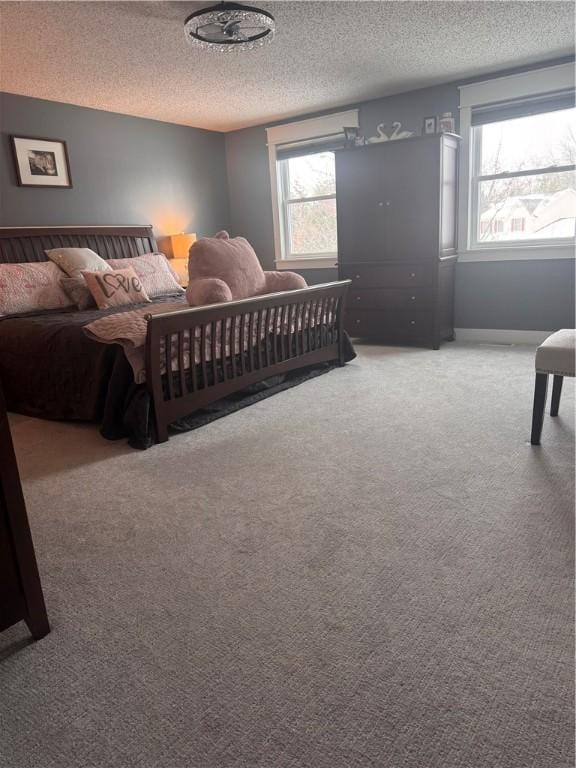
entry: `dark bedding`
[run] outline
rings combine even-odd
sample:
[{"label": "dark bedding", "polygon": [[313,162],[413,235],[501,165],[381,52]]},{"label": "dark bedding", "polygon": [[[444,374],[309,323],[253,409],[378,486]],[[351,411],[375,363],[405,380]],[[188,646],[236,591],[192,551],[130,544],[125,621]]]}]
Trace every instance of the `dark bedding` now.
[{"label": "dark bedding", "polygon": [[[108,439],[128,438],[130,445],[136,448],[147,448],[154,442],[153,433],[151,399],[145,385],[135,385],[132,369],[121,346],[102,344],[89,338],[82,330],[83,326],[104,315],[122,310],[58,311],[30,314],[0,318],[0,373],[9,411],[46,419],[95,422],[101,424],[101,434]],[[308,369],[298,370],[250,387],[175,423],[172,431],[187,431],[330,369],[331,363]],[[350,342],[346,337],[347,360],[356,357]],[[155,301],[166,303],[175,301],[173,295]],[[129,305],[125,311],[135,308]]]},{"label": "dark bedding", "polygon": [[[83,332],[82,327],[103,315],[123,310],[116,308],[111,310],[59,311],[26,314],[0,318],[0,374],[9,410],[31,416],[56,420],[100,422],[102,434],[110,439],[130,437],[132,432],[138,432],[135,443],[151,443],[143,436],[151,434],[149,419],[150,404],[145,385],[134,385],[132,370],[120,345],[102,344],[91,339]],[[125,426],[126,411],[134,410],[137,402],[138,406],[138,424]],[[156,300],[162,302],[175,301],[173,296]]]}]

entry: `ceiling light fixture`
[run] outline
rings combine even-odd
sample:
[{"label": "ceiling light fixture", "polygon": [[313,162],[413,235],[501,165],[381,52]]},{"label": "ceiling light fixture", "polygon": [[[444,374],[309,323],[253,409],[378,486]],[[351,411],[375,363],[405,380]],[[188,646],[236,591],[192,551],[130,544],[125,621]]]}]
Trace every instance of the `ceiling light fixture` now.
[{"label": "ceiling light fixture", "polygon": [[202,9],[193,13],[184,22],[186,38],[195,47],[217,52],[228,52],[250,50],[268,43],[273,39],[275,31],[275,21],[273,15],[264,10],[231,2],[222,2],[218,4]]}]

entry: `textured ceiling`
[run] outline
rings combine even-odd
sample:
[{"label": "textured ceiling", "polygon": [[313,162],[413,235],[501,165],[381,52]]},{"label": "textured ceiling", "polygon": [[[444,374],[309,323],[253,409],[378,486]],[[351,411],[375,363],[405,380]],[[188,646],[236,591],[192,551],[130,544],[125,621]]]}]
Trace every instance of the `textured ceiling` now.
[{"label": "textured ceiling", "polygon": [[184,39],[183,20],[193,9],[211,3],[165,2],[2,2],[0,6],[0,89],[10,92],[183,124],[224,131],[381,96],[571,54],[574,35],[574,6],[572,2],[499,0],[468,2],[434,0],[427,2],[309,2],[263,2],[259,5],[276,15],[278,35],[271,45],[251,52],[224,56],[190,48]]}]

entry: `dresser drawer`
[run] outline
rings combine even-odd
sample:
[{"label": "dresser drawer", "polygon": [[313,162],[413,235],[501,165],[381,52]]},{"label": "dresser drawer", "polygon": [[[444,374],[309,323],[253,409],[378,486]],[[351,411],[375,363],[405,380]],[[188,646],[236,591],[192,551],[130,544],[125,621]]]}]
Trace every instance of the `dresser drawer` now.
[{"label": "dresser drawer", "polygon": [[348,294],[347,305],[350,311],[357,309],[390,311],[397,310],[411,311],[431,308],[432,294],[430,288],[414,286],[412,289],[400,288],[363,288],[356,290],[353,285]]},{"label": "dresser drawer", "polygon": [[345,316],[345,328],[352,337],[370,337],[394,342],[411,341],[426,341],[430,339],[432,332],[433,317],[431,311],[397,312],[386,312],[364,309],[360,310],[350,309]]},{"label": "dresser drawer", "polygon": [[355,265],[341,265],[340,270],[341,279],[352,279],[351,292],[358,288],[408,288],[416,286],[425,286],[430,285],[432,278],[432,265],[420,263],[406,264],[371,264],[366,263]]}]

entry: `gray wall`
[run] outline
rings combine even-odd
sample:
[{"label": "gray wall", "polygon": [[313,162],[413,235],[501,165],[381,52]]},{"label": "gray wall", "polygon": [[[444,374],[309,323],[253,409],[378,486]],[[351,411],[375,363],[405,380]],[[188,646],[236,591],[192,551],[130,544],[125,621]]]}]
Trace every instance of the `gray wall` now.
[{"label": "gray wall", "polygon": [[[2,93],[0,97],[0,226],[96,224],[152,224],[158,237],[181,231],[195,231],[201,234],[210,234],[229,225],[227,182],[223,134],[59,103]],[[10,134],[64,139],[67,143],[73,184],[73,189],[36,189],[17,186],[9,139]]]},{"label": "gray wall", "polygon": [[[463,263],[457,264],[455,327],[533,330],[553,330],[574,325],[574,261],[565,259],[539,262],[532,261]],[[274,269],[274,250],[271,197],[265,127],[255,127],[226,134],[226,139],[231,231],[246,236],[253,244],[266,269]],[[421,132],[423,118],[449,111],[455,116],[458,125],[459,92],[456,82],[445,85],[414,91],[352,106],[359,106],[360,131],[367,136],[376,135],[376,125],[382,122],[387,124],[386,131],[390,132],[392,121],[400,121],[406,130]],[[310,283],[329,281],[336,278],[337,270],[301,270]]]},{"label": "gray wall", "polygon": [[569,259],[562,260],[479,262],[457,264],[455,298],[456,327],[486,329],[484,328],[550,331],[575,326],[575,297],[574,261]]},{"label": "gray wall", "polygon": [[274,244],[271,191],[265,128],[260,126],[226,134],[225,140],[230,217],[230,234],[245,236],[250,241],[265,269],[274,269]]}]

